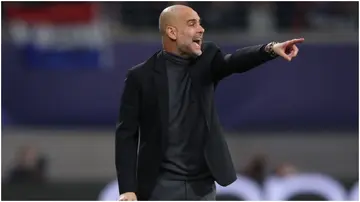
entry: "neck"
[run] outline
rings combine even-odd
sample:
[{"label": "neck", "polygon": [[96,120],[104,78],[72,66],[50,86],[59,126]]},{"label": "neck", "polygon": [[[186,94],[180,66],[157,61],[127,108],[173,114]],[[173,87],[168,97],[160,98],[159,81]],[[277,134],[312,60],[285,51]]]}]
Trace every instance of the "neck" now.
[{"label": "neck", "polygon": [[175,55],[172,53],[170,53],[164,50],[163,53],[164,57],[167,61],[172,63],[173,64],[179,65],[182,66],[187,66],[191,61],[192,60],[181,57],[177,55]]},{"label": "neck", "polygon": [[163,39],[162,46],[163,46],[163,50],[174,55],[178,56],[182,58],[187,59],[191,58],[192,57],[187,54],[181,51],[177,48],[175,43],[173,42],[167,42],[167,41]]}]

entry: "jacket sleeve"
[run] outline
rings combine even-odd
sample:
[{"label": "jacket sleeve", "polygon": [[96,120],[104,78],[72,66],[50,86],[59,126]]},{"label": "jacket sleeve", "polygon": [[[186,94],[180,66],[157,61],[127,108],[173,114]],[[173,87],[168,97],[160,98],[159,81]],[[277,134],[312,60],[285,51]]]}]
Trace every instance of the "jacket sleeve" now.
[{"label": "jacket sleeve", "polygon": [[136,192],[136,173],[137,151],[137,142],[138,138],[137,134],[139,123],[138,119],[139,115],[139,86],[134,76],[132,71],[130,70],[127,75],[121,99],[119,114],[118,120],[116,128],[115,147],[115,160],[117,176],[120,194],[127,192]]},{"label": "jacket sleeve", "polygon": [[224,55],[219,48],[212,63],[212,77],[214,82],[217,82],[230,75],[234,73],[243,73],[268,61],[275,58],[269,55],[264,49],[266,45],[258,45],[243,48],[239,49],[235,52],[236,53]]}]

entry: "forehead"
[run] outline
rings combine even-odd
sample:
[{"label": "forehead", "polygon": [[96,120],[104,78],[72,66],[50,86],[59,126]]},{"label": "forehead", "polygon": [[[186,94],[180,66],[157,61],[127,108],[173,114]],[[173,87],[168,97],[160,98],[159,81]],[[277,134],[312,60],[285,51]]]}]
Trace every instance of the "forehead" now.
[{"label": "forehead", "polygon": [[184,8],[186,9],[182,9],[181,13],[180,11],[179,19],[180,21],[187,22],[191,20],[195,20],[199,21],[200,19],[200,18],[197,12],[192,9],[188,8]]}]

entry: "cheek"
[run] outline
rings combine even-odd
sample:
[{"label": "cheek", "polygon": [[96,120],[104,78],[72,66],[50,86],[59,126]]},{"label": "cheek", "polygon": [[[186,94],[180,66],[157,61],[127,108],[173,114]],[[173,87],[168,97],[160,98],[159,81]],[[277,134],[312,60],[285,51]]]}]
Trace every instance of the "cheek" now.
[{"label": "cheek", "polygon": [[187,35],[179,35],[179,40],[178,40],[180,44],[187,45],[191,43],[192,41],[192,37],[190,37]]},{"label": "cheek", "polygon": [[184,32],[179,33],[182,39],[188,42],[188,41],[192,41],[192,40],[194,36],[194,32],[193,34],[192,30],[186,29],[188,30],[184,30]]},{"label": "cheek", "polygon": [[195,35],[196,33],[193,29],[189,29],[188,31],[187,29],[186,35],[190,38],[192,39]]}]

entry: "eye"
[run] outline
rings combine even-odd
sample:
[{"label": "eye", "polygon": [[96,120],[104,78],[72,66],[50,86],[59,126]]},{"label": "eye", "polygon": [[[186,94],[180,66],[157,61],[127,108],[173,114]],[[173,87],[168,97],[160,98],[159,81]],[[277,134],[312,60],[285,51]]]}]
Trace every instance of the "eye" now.
[{"label": "eye", "polygon": [[189,20],[187,23],[189,27],[190,25],[192,27],[197,25],[197,21],[192,19],[193,20]]}]

